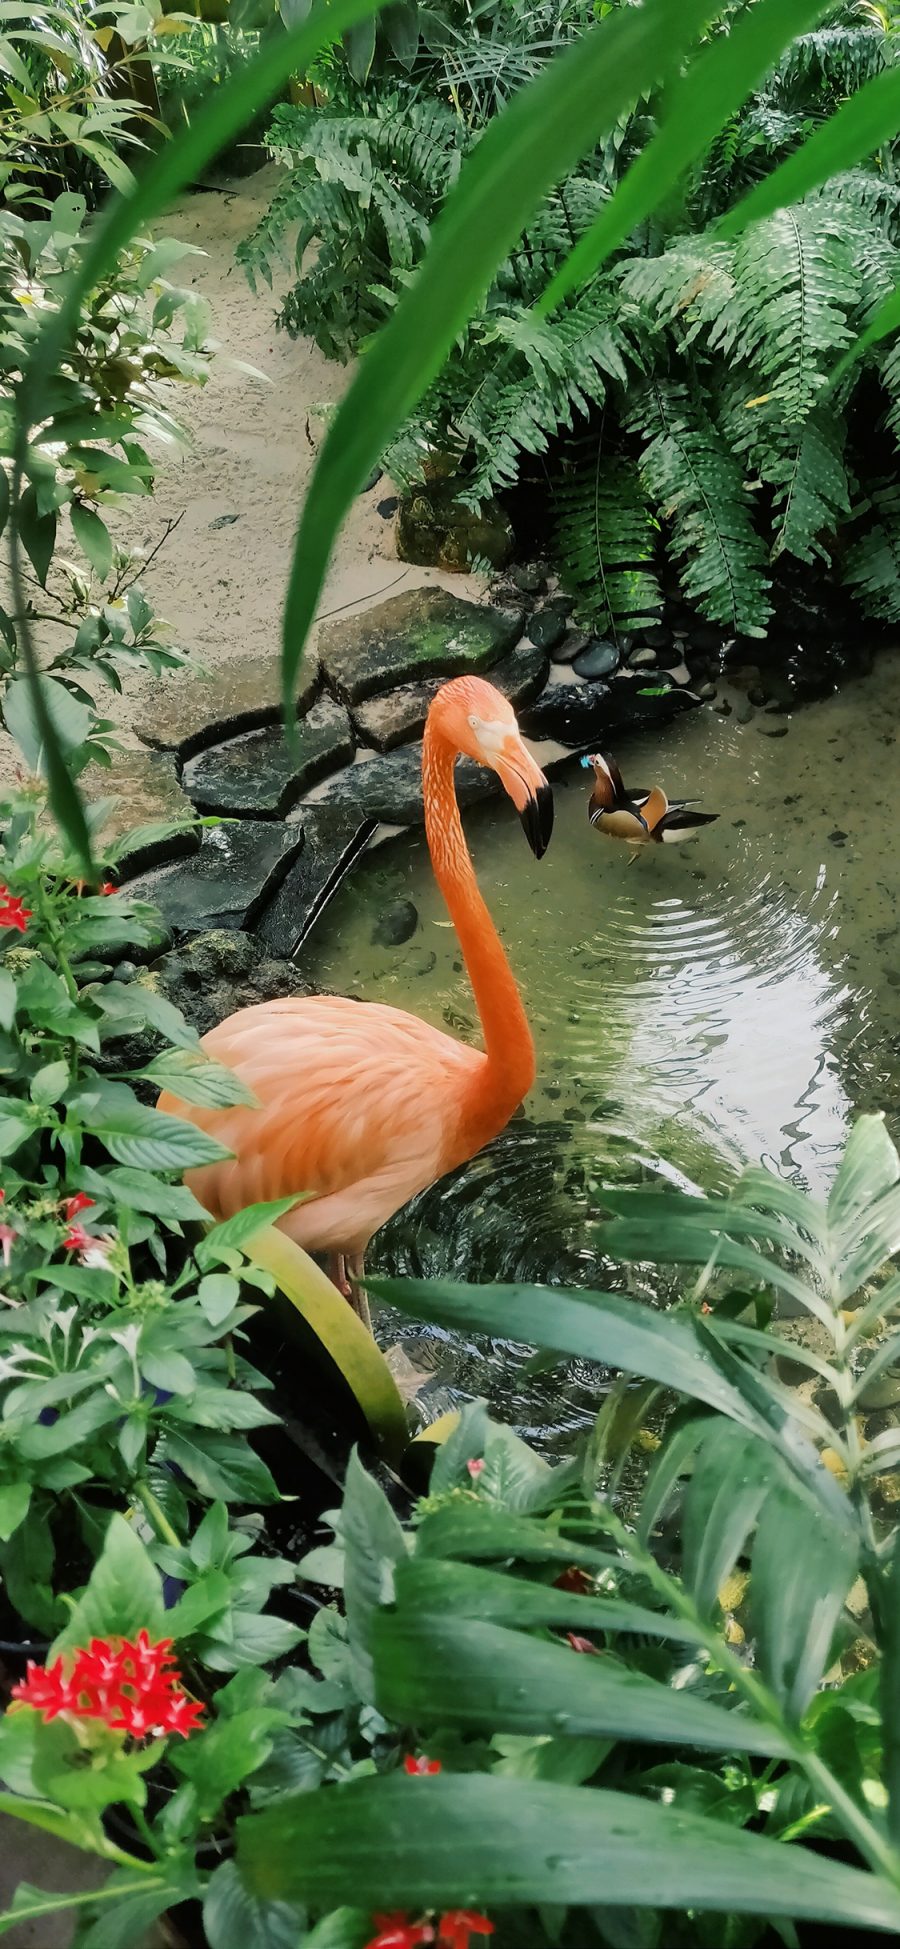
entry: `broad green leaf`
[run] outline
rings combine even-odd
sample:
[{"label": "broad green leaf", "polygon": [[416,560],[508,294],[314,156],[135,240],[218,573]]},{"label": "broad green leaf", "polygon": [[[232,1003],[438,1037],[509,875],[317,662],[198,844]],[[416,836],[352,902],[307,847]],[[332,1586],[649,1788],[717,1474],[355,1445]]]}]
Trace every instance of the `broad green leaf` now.
[{"label": "broad green leaf", "polygon": [[7,1542],[27,1516],[32,1494],[32,1485],[25,1481],[17,1481],[0,1486],[0,1541]]},{"label": "broad green leaf", "polygon": [[375,1674],[375,1704],[383,1716],[401,1724],[519,1732],[611,1736],[633,1740],[689,1745],[712,1751],[784,1754],[788,1749],[776,1730],[743,1712],[730,1710],[632,1671],[609,1653],[596,1657],[576,1652],[569,1645],[543,1642],[490,1623],[401,1609],[377,1611],[371,1622],[371,1651]]},{"label": "broad green leaf", "polygon": [[295,1195],[282,1199],[249,1205],[232,1217],[212,1227],[198,1246],[197,1253],[198,1264],[206,1264],[233,1250],[241,1250],[258,1231],[274,1225],[301,1201]]},{"label": "broad green leaf", "polygon": [[223,1569],[210,1569],[185,1591],[175,1605],[166,1610],[165,1623],[166,1634],[172,1636],[177,1643],[191,1637],[229,1609],[232,1598],[232,1586],[228,1575]]},{"label": "broad green leaf", "polygon": [[45,1065],[35,1073],[31,1081],[29,1093],[33,1103],[40,1107],[48,1107],[59,1101],[68,1087],[70,1076],[69,1062],[61,1059]]},{"label": "broad green leaf", "polygon": [[642,1543],[646,1544],[668,1504],[676,1483],[686,1471],[706,1432],[718,1425],[715,1417],[697,1414],[692,1409],[686,1416],[683,1410],[669,1427],[662,1447],[658,1453],[648,1477],[639,1514],[637,1533]]},{"label": "broad green leaf", "polygon": [[476,1400],[465,1405],[456,1424],[444,1442],[437,1445],[429,1483],[431,1494],[437,1494],[460,1485],[469,1486],[465,1473],[465,1465],[468,1460],[482,1458],[488,1441],[489,1425],[486,1401]]},{"label": "broad green leaf", "polygon": [[576,1565],[595,1570],[621,1569],[621,1560],[615,1555],[560,1535],[548,1525],[480,1501],[452,1502],[426,1516],[417,1530],[417,1552],[434,1556],[486,1561],[513,1558],[523,1561],[556,1562],[563,1566]]},{"label": "broad green leaf", "polygon": [[398,1460],[407,1444],[408,1432],[405,1408],[391,1373],[372,1336],[326,1276],[303,1249],[273,1227],[266,1227],[245,1240],[243,1248],[250,1262],[272,1274],[279,1289],[312,1329],[355,1397],[376,1440],[390,1458]]},{"label": "broad green leaf", "polygon": [[363,1469],[355,1448],[348,1463],[341,1514],[341,1537],[344,1547],[344,1597],[354,1682],[359,1695],[374,1703],[375,1689],[371,1652],[371,1631],[379,1606],[392,1601],[394,1568],[404,1560],[406,1552],[405,1534],[385,1495],[373,1478]]},{"label": "broad green leaf", "polygon": [[8,970],[0,968],[0,1029],[9,1032],[12,1028],[15,1020],[17,1001],[17,992],[15,980]]},{"label": "broad green leaf", "polygon": [[701,1611],[709,1615],[715,1611],[720,1590],[736,1564],[771,1486],[772,1470],[768,1451],[760,1439],[724,1421],[704,1436],[685,1498],[683,1532],[683,1575]]},{"label": "broad green leaf", "polygon": [[[45,726],[36,710],[34,688],[21,677],[8,685],[3,698],[3,714],[6,727],[21,751],[28,769],[35,773],[46,773],[48,752]],[[41,676],[40,695],[45,712],[52,724],[61,751],[66,755],[84,746],[92,727],[92,712],[61,683],[50,677]]]},{"label": "broad green leaf", "polygon": [[240,1787],[264,1763],[271,1753],[274,1728],[287,1723],[287,1716],[280,1711],[255,1708],[229,1716],[216,1718],[204,1731],[202,1738],[193,1738],[170,1748],[169,1760],[175,1771],[193,1784],[201,1820],[211,1820],[229,1795]]},{"label": "broad green leaf", "polygon": [[419,11],[417,0],[394,0],[393,4],[388,5],[384,8],[382,19],[384,29],[394,54],[404,68],[410,69],[414,62],[419,42]]},{"label": "broad green leaf", "polygon": [[202,1310],[212,1326],[220,1327],[234,1310],[240,1299],[240,1283],[228,1274],[208,1274],[200,1280],[197,1290],[197,1297]]},{"label": "broad green leaf", "polygon": [[757,1661],[761,1671],[786,1713],[799,1722],[826,1669],[838,1621],[857,1570],[858,1544],[856,1535],[830,1521],[821,1507],[778,1482],[770,1492],[758,1526],[751,1559],[751,1605]]},{"label": "broad green leaf", "polygon": [[280,1500],[277,1487],[266,1465],[244,1441],[232,1436],[197,1430],[197,1440],[191,1440],[170,1428],[158,1448],[156,1458],[176,1465],[205,1497],[239,1503],[268,1503]]},{"label": "broad green leaf", "polygon": [[15,513],[14,531],[26,552],[39,582],[45,585],[55,546],[57,523],[56,513],[52,511],[43,514],[39,513],[35,488],[29,484],[21,495]]},{"label": "broad green leaf", "polygon": [[374,17],[369,17],[348,30],[343,37],[345,55],[349,71],[354,81],[360,86],[364,86],[367,80],[374,55],[376,39],[376,25]]},{"label": "broad green leaf", "polygon": [[[203,1930],[210,1949],[301,1949],[301,1917],[296,1907],[288,1903],[260,1901],[249,1894],[242,1882],[233,1861],[228,1860],[215,1869],[207,1885],[203,1900]],[[367,1918],[370,1935],[372,1918]]]},{"label": "broad green leaf", "polygon": [[51,1656],[56,1657],[62,1650],[87,1645],[92,1637],[119,1636],[132,1639],[143,1626],[154,1636],[161,1635],[164,1616],[160,1576],[131,1525],[119,1513],[114,1513],[108,1525],[102,1551],[94,1566],[90,1578],[67,1623],[53,1645]]},{"label": "broad green leaf", "polygon": [[321,1919],[309,1933],[305,1934],[297,1945],[290,1944],[288,1949],[363,1949],[371,1931],[371,1915],[364,1910],[342,1907]]},{"label": "broad green leaf", "polygon": [[121,1023],[123,1033],[131,1033],[133,1028],[151,1026],[180,1048],[191,1049],[199,1045],[197,1031],[187,1023],[180,1010],[146,981],[139,979],[131,983],[108,982],[90,989],[90,998],[113,1023]]},{"label": "broad green leaf", "polygon": [[134,1074],[141,1079],[152,1081],[187,1104],[226,1108],[237,1104],[258,1107],[258,1100],[250,1089],[228,1068],[210,1058],[201,1049],[192,1047],[164,1052]]},{"label": "broad green leaf", "polygon": [[890,1835],[895,1847],[900,1843],[900,1529],[896,1529],[887,1574],[883,1586],[881,1618],[876,1620],[882,1655],[879,1676],[879,1688],[884,1747],[883,1775],[888,1794],[887,1812]]},{"label": "broad green leaf", "polygon": [[180,1185],[168,1185],[147,1171],[125,1168],[100,1172],[85,1168],[74,1178],[75,1185],[97,1199],[104,1198],[170,1222],[208,1220],[208,1214],[190,1190]]},{"label": "broad green leaf", "polygon": [[701,1643],[701,1634],[692,1624],[664,1611],[655,1611],[612,1595],[584,1595],[457,1562],[415,1558],[398,1566],[396,1577],[397,1603],[437,1614],[458,1615],[519,1628],[554,1627],[580,1634],[591,1630],[633,1633],[681,1643]]},{"label": "broad green leaf", "polygon": [[11,1115],[4,1111],[0,1111],[0,1158],[12,1155],[32,1133],[34,1126],[27,1117]]},{"label": "broad green leaf", "polygon": [[139,1350],[138,1363],[142,1376],[156,1388],[178,1395],[194,1394],[197,1384],[196,1371],[186,1357],[175,1349],[165,1349],[150,1351]]},{"label": "broad green leaf", "polygon": [[108,529],[99,515],[79,502],[73,502],[70,508],[70,519],[76,539],[85,556],[101,582],[105,582],[111,571],[113,560],[113,543]]},{"label": "broad green leaf", "polygon": [[659,130],[640,152],[610,200],[558,270],[538,302],[536,313],[544,317],[596,272],[602,263],[658,206],[662,192],[672,189],[692,161],[702,156],[720,128],[743,105],[789,40],[812,26],[825,10],[823,0],[760,0],[731,22],[728,33],[718,36],[695,59],[684,78],[670,83]]},{"label": "broad green leaf", "polygon": [[149,1170],[185,1170],[226,1159],[232,1154],[215,1139],[190,1122],[158,1111],[133,1099],[129,1105],[124,1099],[113,1107],[102,1104],[91,1127],[114,1159],[124,1165]]},{"label": "broad green leaf", "polygon": [[829,1195],[827,1211],[830,1225],[837,1230],[850,1224],[900,1181],[900,1159],[888,1133],[883,1115],[865,1115],[857,1119],[850,1132],[841,1162]]},{"label": "broad green leaf", "polygon": [[[311,482],[296,538],[282,625],[282,688],[286,724],[292,724],[295,682],[337,531],[349,504],[395,432],[436,375],[470,314],[542,197],[649,86],[671,69],[716,9],[709,0],[652,0],[652,4],[616,11],[548,65],[482,132],[445,200],[423,262],[388,323],[371,342],[329,430]],[[655,202],[665,193],[666,181],[657,180]]]},{"label": "broad green leaf", "polygon": [[[514,1319],[517,1336],[530,1344],[569,1353],[645,1377],[716,1408],[764,1435],[770,1426],[758,1403],[745,1397],[744,1373],[735,1359],[732,1363],[733,1378],[726,1379],[702,1348],[697,1326],[683,1318],[676,1318],[619,1296],[524,1286],[473,1287],[412,1281],[370,1280],[367,1288],[414,1317],[434,1319],[442,1324],[491,1333],[507,1333]],[[811,1468],[816,1467],[816,1457],[797,1436],[785,1445]]]},{"label": "broad green leaf", "polygon": [[326,1792],[292,1795],[237,1822],[237,1864],[248,1891],[269,1900],[297,1900],[319,1910],[337,1907],[351,1888],[356,1901],[372,1910],[439,1908],[463,1903],[488,1910],[545,1903],[678,1908],[798,1917],[890,1931],[900,1929],[900,1893],[884,1879],[731,1827],[722,1822],[621,1793],[474,1775],[432,1777],[359,1780]]}]

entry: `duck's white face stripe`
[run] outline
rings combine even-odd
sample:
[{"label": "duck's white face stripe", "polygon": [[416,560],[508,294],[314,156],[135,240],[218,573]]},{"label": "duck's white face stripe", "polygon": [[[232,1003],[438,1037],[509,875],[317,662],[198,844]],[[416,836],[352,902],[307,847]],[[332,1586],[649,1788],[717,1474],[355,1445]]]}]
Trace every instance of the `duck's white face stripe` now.
[{"label": "duck's white face stripe", "polygon": [[480,748],[488,759],[495,759],[503,754],[506,743],[516,730],[515,722],[510,720],[483,720],[472,714],[468,721]]},{"label": "duck's white face stripe", "polygon": [[598,754],[593,757],[591,761],[595,768],[601,771],[612,786],[613,782],[611,773],[605,761],[601,755]]}]

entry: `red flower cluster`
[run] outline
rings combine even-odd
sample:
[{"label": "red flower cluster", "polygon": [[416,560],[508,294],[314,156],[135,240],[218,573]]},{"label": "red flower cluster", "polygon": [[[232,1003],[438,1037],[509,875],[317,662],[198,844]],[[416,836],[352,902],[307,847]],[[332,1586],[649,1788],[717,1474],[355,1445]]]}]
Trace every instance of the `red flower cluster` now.
[{"label": "red flower cluster", "polygon": [[573,1565],[566,1569],[555,1581],[554,1587],[570,1593],[588,1594],[594,1590],[594,1580],[587,1571],[580,1567]]},{"label": "red flower cluster", "polygon": [[0,929],[15,929],[23,933],[26,931],[27,922],[32,916],[32,910],[25,909],[21,899],[10,894],[8,887],[4,883],[0,887]]},{"label": "red flower cluster", "polygon": [[405,1755],[403,1764],[407,1775],[434,1775],[441,1772],[442,1766],[440,1761],[432,1760],[426,1755],[415,1756],[411,1755]]},{"label": "red flower cluster", "polygon": [[365,1945],[365,1949],[420,1949],[420,1945],[436,1944],[436,1949],[469,1949],[472,1936],[489,1936],[495,1932],[494,1924],[486,1916],[471,1910],[457,1909],[444,1912],[434,1924],[426,1920],[413,1923],[403,1911],[374,1916],[377,1934]]},{"label": "red flower cluster", "polygon": [[89,1247],[93,1241],[91,1236],[82,1225],[75,1223],[70,1223],[62,1241],[64,1249],[68,1251],[82,1251]]},{"label": "red flower cluster", "polygon": [[39,1710],[47,1723],[64,1713],[104,1723],[110,1730],[125,1732],[139,1739],[177,1733],[187,1736],[202,1718],[203,1706],[184,1692],[171,1650],[171,1638],[153,1644],[143,1628],[135,1641],[93,1639],[88,1649],[78,1649],[68,1675],[62,1656],[46,1669],[28,1662],[26,1679],[12,1688],[12,1697]]},{"label": "red flower cluster", "polygon": [[65,1218],[70,1226],[80,1212],[94,1206],[95,1201],[83,1192],[79,1192],[64,1201]]}]

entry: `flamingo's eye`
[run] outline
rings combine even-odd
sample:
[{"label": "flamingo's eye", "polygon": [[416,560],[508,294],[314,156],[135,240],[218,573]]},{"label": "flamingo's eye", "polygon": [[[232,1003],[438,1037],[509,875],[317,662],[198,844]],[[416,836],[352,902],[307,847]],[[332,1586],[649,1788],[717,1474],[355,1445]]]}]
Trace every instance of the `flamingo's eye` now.
[{"label": "flamingo's eye", "polygon": [[479,729],[479,724],[480,720],[477,716],[473,714],[468,717],[468,722],[471,728],[475,730]]}]

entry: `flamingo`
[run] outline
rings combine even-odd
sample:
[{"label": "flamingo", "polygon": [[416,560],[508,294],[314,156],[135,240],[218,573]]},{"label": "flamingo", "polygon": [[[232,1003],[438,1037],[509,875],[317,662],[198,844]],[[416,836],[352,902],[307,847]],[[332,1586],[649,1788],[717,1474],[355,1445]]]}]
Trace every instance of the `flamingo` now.
[{"label": "flamingo", "polygon": [[492,769],[513,801],[535,857],[543,857],[552,831],[553,804],[549,785],[521,737],[511,704],[497,689],[481,678],[466,675],[441,686],[428,711],[422,758],[425,827],[432,867],[458,937],[481,1022],[485,1050],[472,1049],[404,1010],[332,995],[280,999],[240,1009],[202,1038],[202,1047],[249,1086],[259,1107],[200,1108],[164,1093],[157,1105],[214,1134],[233,1156],[187,1173],[186,1181],[213,1218],[227,1218],[254,1202],[305,1194],[305,1200],[279,1220],[280,1229],[308,1251],[326,1256],[329,1275],[366,1324],[369,1312],[362,1288],[365,1252],[373,1235],[411,1198],[476,1153],[503,1129],[533,1085],[536,1065],[533,1039],[517,985],[478,885],[463,833],[454,784],[454,764],[461,753]]}]

